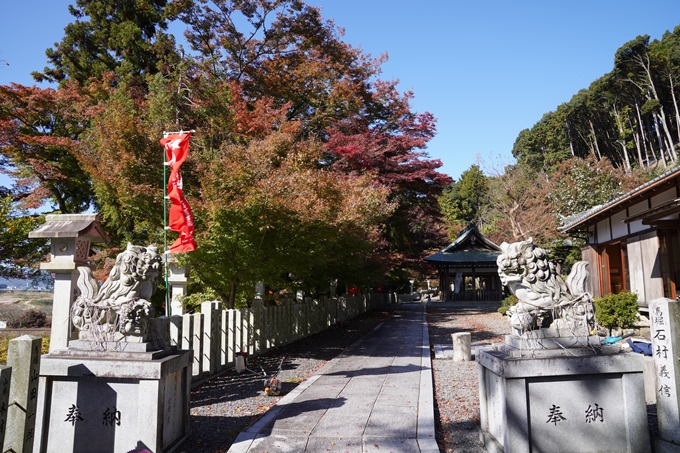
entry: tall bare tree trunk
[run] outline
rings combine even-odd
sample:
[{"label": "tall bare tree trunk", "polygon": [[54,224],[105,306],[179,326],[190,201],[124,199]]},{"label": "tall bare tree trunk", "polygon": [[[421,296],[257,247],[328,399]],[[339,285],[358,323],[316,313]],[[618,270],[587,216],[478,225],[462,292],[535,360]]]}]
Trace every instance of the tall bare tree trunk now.
[{"label": "tall bare tree trunk", "polygon": [[631,124],[631,128],[633,131],[634,142],[635,142],[637,152],[638,156],[638,161],[640,168],[643,168],[645,165],[642,157],[640,141],[640,137],[639,133],[635,130],[635,128],[633,124]]},{"label": "tall bare tree trunk", "polygon": [[617,109],[615,105],[612,105],[612,110],[615,118],[619,133],[619,137],[616,141],[621,147],[624,159],[624,168],[626,173],[631,173],[631,166],[624,136],[625,132],[623,126],[623,120]]},{"label": "tall bare tree trunk", "polygon": [[570,150],[573,158],[575,155],[574,148],[571,136],[569,121],[567,120],[566,122],[567,134],[569,141]]},{"label": "tall bare tree trunk", "polygon": [[662,127],[663,127],[666,138],[670,144],[669,156],[673,162],[677,161],[677,155],[674,149],[674,142],[667,125],[667,122],[663,106],[656,90],[651,73],[649,55],[645,53],[646,61],[646,65],[641,56],[639,59],[639,63],[643,68],[647,76],[650,91],[651,89],[651,98],[648,92],[648,98],[659,101],[659,111],[658,113]]},{"label": "tall bare tree trunk", "polygon": [[678,139],[680,141],[680,112],[674,89],[674,83],[672,75],[670,71],[668,75],[670,84],[672,98],[673,104],[675,110],[676,118],[676,128]]},{"label": "tall bare tree trunk", "polygon": [[594,126],[591,119],[590,121],[589,119],[589,123],[591,131],[592,139],[595,149],[597,152],[598,161],[602,159],[602,157],[597,140],[597,136],[595,132]]},{"label": "tall bare tree trunk", "polygon": [[647,146],[647,139],[645,131],[644,124],[642,120],[638,102],[636,100],[635,105],[637,114],[637,118],[639,126],[641,137],[642,144],[645,152],[646,166],[649,166],[649,156]]},{"label": "tall bare tree trunk", "polygon": [[668,128],[667,123],[663,109],[663,108],[660,104],[660,110],[658,114],[660,118],[662,127],[663,127],[666,137],[666,139],[670,145],[668,149],[669,151],[669,157],[673,162],[677,162],[677,154],[674,148],[674,143],[672,137]]},{"label": "tall bare tree trunk", "polygon": [[660,153],[664,167],[667,168],[667,163],[664,151],[664,145],[663,140],[659,131],[659,129],[657,119],[657,113],[653,112],[654,125],[654,129],[656,133],[658,144],[660,149]]}]

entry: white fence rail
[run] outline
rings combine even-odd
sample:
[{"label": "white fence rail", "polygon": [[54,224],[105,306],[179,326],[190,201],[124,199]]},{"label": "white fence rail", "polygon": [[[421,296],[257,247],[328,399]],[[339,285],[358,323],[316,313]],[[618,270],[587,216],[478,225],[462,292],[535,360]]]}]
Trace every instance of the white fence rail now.
[{"label": "white fence rail", "polygon": [[252,357],[324,330],[336,324],[347,320],[395,301],[393,295],[373,293],[364,295],[348,295],[336,298],[323,297],[317,301],[307,297],[301,302],[286,300],[281,305],[267,306],[259,300],[254,301],[251,308],[223,310],[218,302],[204,302],[199,313],[159,318],[158,326],[167,344],[186,350],[193,350],[194,354],[193,372],[193,382],[201,381],[234,366],[236,353],[243,352]]}]

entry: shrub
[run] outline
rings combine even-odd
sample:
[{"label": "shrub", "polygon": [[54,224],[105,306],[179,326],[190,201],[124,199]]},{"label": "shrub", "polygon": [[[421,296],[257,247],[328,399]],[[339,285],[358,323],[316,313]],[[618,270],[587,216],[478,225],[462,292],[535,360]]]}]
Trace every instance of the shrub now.
[{"label": "shrub", "polygon": [[630,328],[634,326],[638,318],[638,311],[639,307],[637,302],[638,296],[629,292],[624,292],[617,294],[609,294],[601,298],[595,300],[595,314],[598,324],[608,329],[611,335],[611,329],[615,327],[626,328]]},{"label": "shrub", "polygon": [[518,299],[514,294],[509,296],[502,300],[502,305],[498,308],[498,312],[505,316],[509,308],[514,305],[518,302]]},{"label": "shrub", "polygon": [[185,313],[200,313],[201,309],[201,304],[206,301],[210,301],[219,300],[219,298],[215,291],[211,288],[208,288],[204,291],[200,292],[194,292],[189,295],[185,295],[181,297],[181,300]]},{"label": "shrub", "polygon": [[48,318],[46,313],[39,310],[32,309],[30,310],[24,311],[22,315],[19,320],[19,327],[24,328],[31,328],[50,327],[50,321]]}]

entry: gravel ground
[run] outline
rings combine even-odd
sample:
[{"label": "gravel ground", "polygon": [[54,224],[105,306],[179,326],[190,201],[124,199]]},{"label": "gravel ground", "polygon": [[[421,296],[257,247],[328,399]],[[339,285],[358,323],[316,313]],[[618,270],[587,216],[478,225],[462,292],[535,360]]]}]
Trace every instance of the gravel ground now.
[{"label": "gravel ground", "polygon": [[[184,441],[176,451],[186,453],[211,453],[226,452],[235,440],[238,434],[300,383],[314,374],[318,369],[372,329],[390,315],[390,311],[375,311],[363,315],[352,320],[344,326],[331,328],[325,331],[269,352],[261,356],[248,361],[248,369],[259,372],[259,375],[246,372],[239,375],[233,369],[193,389],[191,393],[191,436]],[[279,379],[282,383],[282,393],[277,397],[264,395],[261,367],[268,373],[276,372],[283,359],[283,364]]]},{"label": "gravel ground", "polygon": [[[479,441],[479,406],[478,373],[476,362],[454,362],[449,359],[435,359],[432,352],[432,363],[434,378],[436,430],[440,451],[445,452],[486,453]],[[452,344],[451,334],[458,332],[470,332],[472,345],[489,345],[502,341],[504,335],[511,332],[508,320],[497,312],[497,306],[465,307],[448,308],[428,305],[428,317],[430,344]]]}]

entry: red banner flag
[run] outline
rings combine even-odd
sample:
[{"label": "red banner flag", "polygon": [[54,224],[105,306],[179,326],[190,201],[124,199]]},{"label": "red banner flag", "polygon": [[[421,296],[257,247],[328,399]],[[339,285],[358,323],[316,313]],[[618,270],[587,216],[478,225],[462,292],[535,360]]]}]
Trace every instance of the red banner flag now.
[{"label": "red banner flag", "polygon": [[181,253],[196,250],[197,245],[193,236],[194,230],[193,214],[189,205],[183,195],[182,179],[180,171],[180,166],[187,158],[191,132],[169,135],[160,141],[166,152],[166,162],[171,169],[167,190],[167,195],[171,202],[169,213],[169,228],[180,233],[180,237],[168,248],[171,253]]}]

